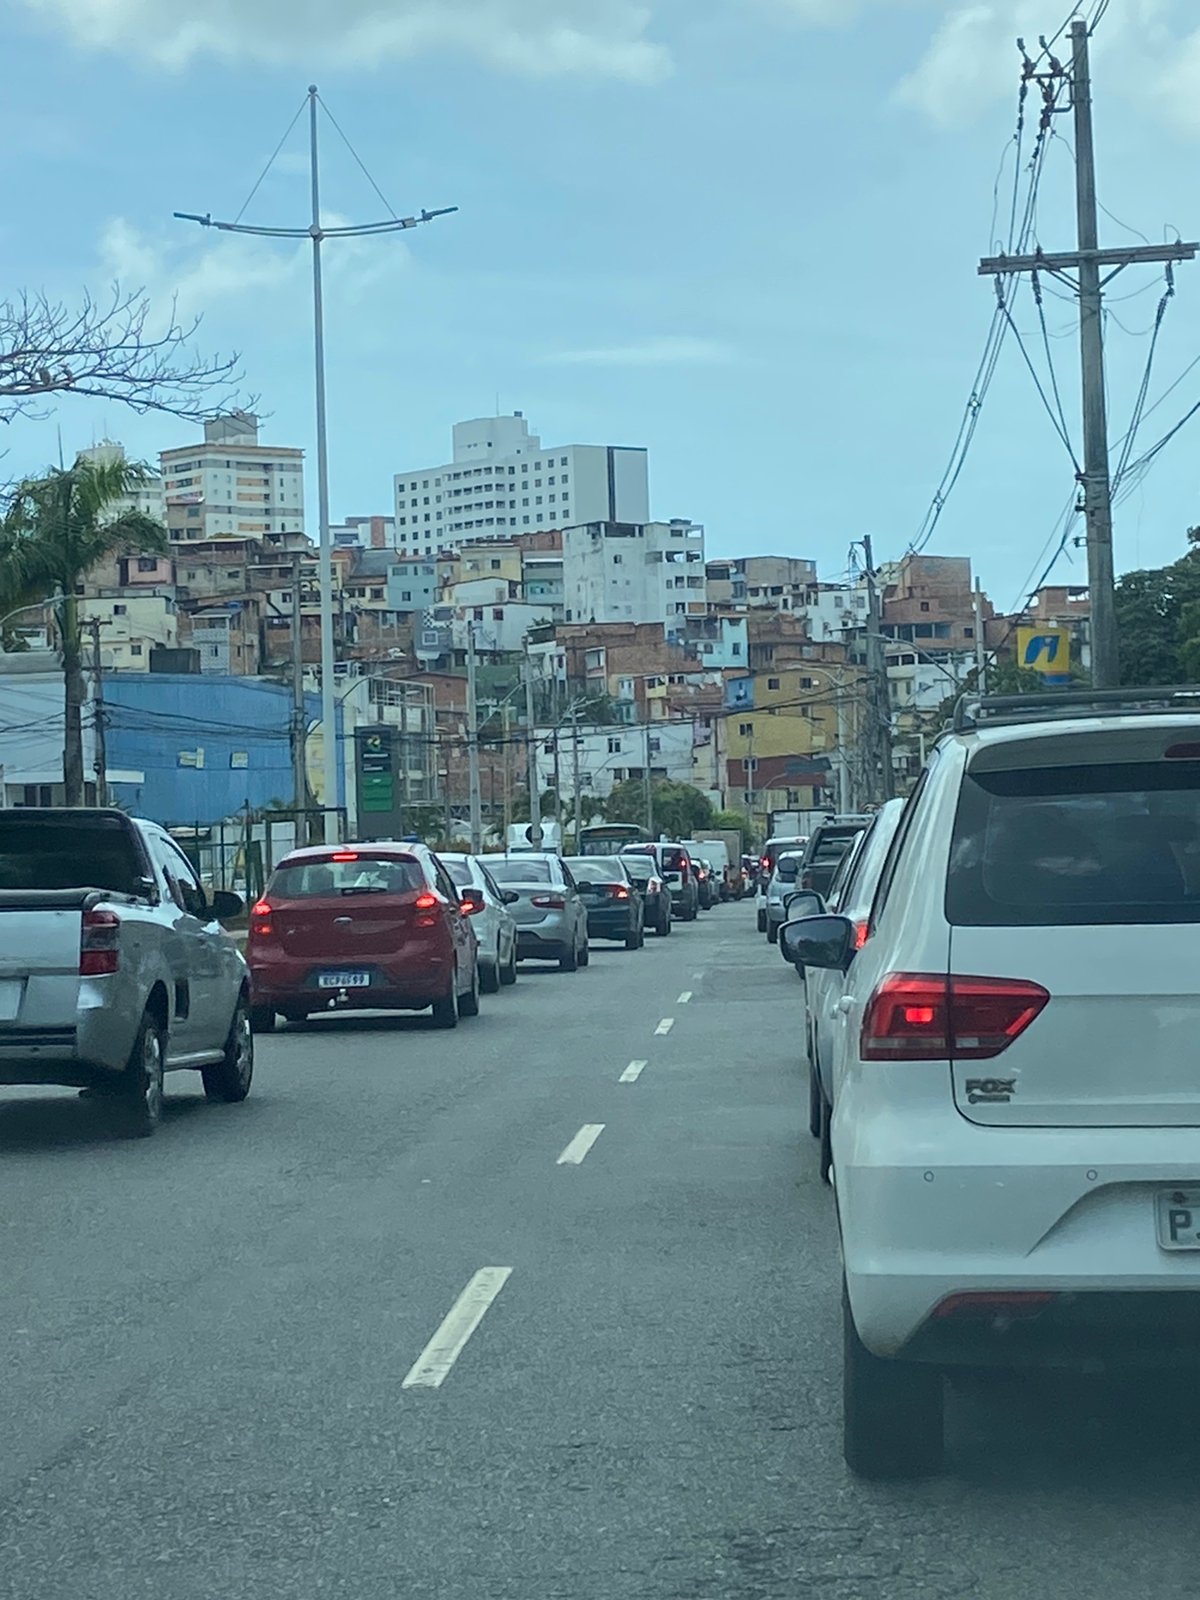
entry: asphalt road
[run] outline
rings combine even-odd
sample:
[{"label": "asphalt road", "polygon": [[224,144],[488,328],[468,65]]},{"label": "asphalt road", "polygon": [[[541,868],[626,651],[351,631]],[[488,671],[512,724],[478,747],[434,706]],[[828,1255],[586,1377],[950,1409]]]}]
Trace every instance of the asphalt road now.
[{"label": "asphalt road", "polygon": [[422,1019],[323,1021],[261,1040],[254,1093],[243,1107],[211,1107],[177,1077],[165,1127],[146,1143],[112,1142],[74,1095],[0,1096],[0,1596],[7,1600],[289,1600],[294,1597],[514,1600],[883,1600],[970,1596],[990,1600],[1169,1600],[1200,1595],[1198,1410],[1185,1384],[996,1384],[954,1397],[949,1475],[932,1483],[867,1488],[849,1479],[840,1459],[838,1265],[829,1194],[816,1182],[798,1054],[799,986],[741,906],[725,906],[636,953],[603,946],[577,976],[532,968],[454,1034],[432,1032]]}]

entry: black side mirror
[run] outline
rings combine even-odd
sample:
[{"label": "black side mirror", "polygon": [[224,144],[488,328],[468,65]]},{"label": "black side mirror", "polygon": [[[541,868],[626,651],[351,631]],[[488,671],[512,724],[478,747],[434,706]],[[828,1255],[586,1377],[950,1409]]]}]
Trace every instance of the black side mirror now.
[{"label": "black side mirror", "polygon": [[517,902],[520,898],[519,894],[515,891],[510,889],[506,889],[501,892],[502,902],[506,905],[511,905]]},{"label": "black side mirror", "polygon": [[780,930],[779,941],[784,958],[793,964],[822,969],[846,971],[854,954],[855,927],[847,918],[831,915],[821,915],[802,918],[785,923]]},{"label": "black side mirror", "polygon": [[241,915],[244,909],[244,902],[238,894],[225,890],[215,890],[212,896],[210,907],[211,915],[221,922],[234,919]]}]

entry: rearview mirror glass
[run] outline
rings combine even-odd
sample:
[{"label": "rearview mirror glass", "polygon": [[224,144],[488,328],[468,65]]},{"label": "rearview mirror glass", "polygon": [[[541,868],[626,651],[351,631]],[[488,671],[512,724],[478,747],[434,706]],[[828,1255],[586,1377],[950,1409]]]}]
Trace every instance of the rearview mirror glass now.
[{"label": "rearview mirror glass", "polygon": [[838,916],[821,915],[802,918],[785,923],[780,930],[780,946],[785,959],[798,966],[846,971],[854,950],[854,926],[849,920]]},{"label": "rearview mirror glass", "polygon": [[241,915],[244,908],[244,902],[240,896],[233,892],[225,890],[217,890],[212,894],[211,905],[211,913],[217,920],[224,921],[231,920]]}]

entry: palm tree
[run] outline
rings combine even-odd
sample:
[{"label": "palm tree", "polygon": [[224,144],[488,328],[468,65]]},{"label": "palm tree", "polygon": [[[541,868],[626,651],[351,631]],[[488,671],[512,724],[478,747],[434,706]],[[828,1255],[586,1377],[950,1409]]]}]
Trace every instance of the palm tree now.
[{"label": "palm tree", "polygon": [[167,548],[167,533],[162,524],[138,511],[123,511],[107,518],[105,514],[149,477],[146,467],[122,460],[94,461],[80,458],[71,468],[49,468],[44,476],[20,483],[0,521],[0,593],[25,597],[56,594],[65,688],[64,787],[66,805],[82,805],[84,794],[81,706],[85,698],[77,591],[89,571],[107,557],[132,551],[161,552]]}]

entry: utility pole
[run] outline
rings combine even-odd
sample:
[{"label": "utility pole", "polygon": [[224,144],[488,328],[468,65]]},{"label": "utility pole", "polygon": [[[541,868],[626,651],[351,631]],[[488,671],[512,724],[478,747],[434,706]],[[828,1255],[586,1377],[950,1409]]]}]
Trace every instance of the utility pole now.
[{"label": "utility pole", "polygon": [[645,799],[646,829],[652,841],[654,837],[654,815],[651,760],[652,756],[649,708],[647,704],[644,732],[645,740]]},{"label": "utility pole", "polygon": [[295,841],[297,845],[309,843],[309,796],[306,765],[307,719],[304,684],[301,572],[301,554],[295,553],[292,558],[292,605],[291,624],[292,646],[292,740],[294,807],[296,812]]},{"label": "utility pole", "polygon": [[87,624],[92,640],[93,698],[94,734],[94,764],[96,804],[99,808],[108,805],[106,750],[106,714],[103,696],[103,674],[100,641],[101,620],[93,616]]},{"label": "utility pole", "polygon": [[582,801],[580,785],[580,757],[578,719],[578,704],[573,704],[571,709],[572,723],[573,798],[574,806],[574,849],[578,853],[582,819]]},{"label": "utility pole", "polygon": [[535,717],[535,707],[531,658],[527,650],[524,658],[525,680],[527,781],[530,810],[530,837],[533,850],[541,850],[542,838],[540,802],[540,787],[536,754],[537,741]]},{"label": "utility pole", "polygon": [[502,770],[502,810],[501,837],[503,841],[507,842],[507,831],[511,821],[512,775],[510,740],[509,732],[511,708],[506,702],[502,708],[503,765]]},{"label": "utility pole", "polygon": [[332,541],[330,526],[321,244],[325,239],[369,236],[411,229],[457,210],[456,206],[412,216],[356,226],[321,227],[318,137],[319,92],[316,85],[308,85],[311,220],[306,227],[265,227],[215,220],[208,214],[173,213],[176,218],[223,231],[285,239],[310,239],[312,248],[312,274],[314,321],[315,407],[318,485],[321,667],[325,843],[338,843],[338,755],[336,725]]},{"label": "utility pole", "polygon": [[977,689],[980,694],[987,694],[987,664],[982,601],[983,597],[981,584],[977,577],[974,592],[974,623]]},{"label": "utility pole", "polygon": [[479,854],[482,849],[482,801],[480,779],[475,630],[473,621],[469,621],[467,640],[467,726],[470,834],[472,853]]},{"label": "utility pole", "polygon": [[745,764],[746,771],[747,811],[751,833],[754,828],[755,782],[754,739],[753,723],[751,721],[748,739],[748,751]]},{"label": "utility pole", "polygon": [[888,682],[880,600],[874,568],[872,537],[866,534],[862,541],[868,597],[867,663],[869,676],[867,735],[869,799],[884,802],[894,797],[894,774],[892,764],[890,695]]},{"label": "utility pole", "polygon": [[[1200,246],[1195,243],[1103,249],[1099,247],[1092,94],[1088,22],[1077,18],[1071,26],[1072,62],[1066,69],[1050,56],[1047,72],[1026,71],[1041,84],[1049,113],[1061,109],[1053,105],[1057,84],[1066,78],[1071,87],[1076,167],[1077,249],[1073,252],[1036,252],[1032,255],[985,258],[978,268],[980,275],[995,277],[997,293],[1006,309],[1003,280],[1020,273],[1045,273],[1065,283],[1079,298],[1083,409],[1084,463],[1080,478],[1084,494],[1089,578],[1092,682],[1099,689],[1119,685],[1119,656],[1116,626],[1112,512],[1103,334],[1103,290],[1126,266],[1152,262],[1171,263],[1194,259]],[[1113,269],[1102,277],[1102,268]]]},{"label": "utility pole", "polygon": [[849,791],[847,749],[848,727],[844,691],[844,673],[839,669],[834,679],[837,726],[837,809],[839,814],[846,814],[852,809]]}]

